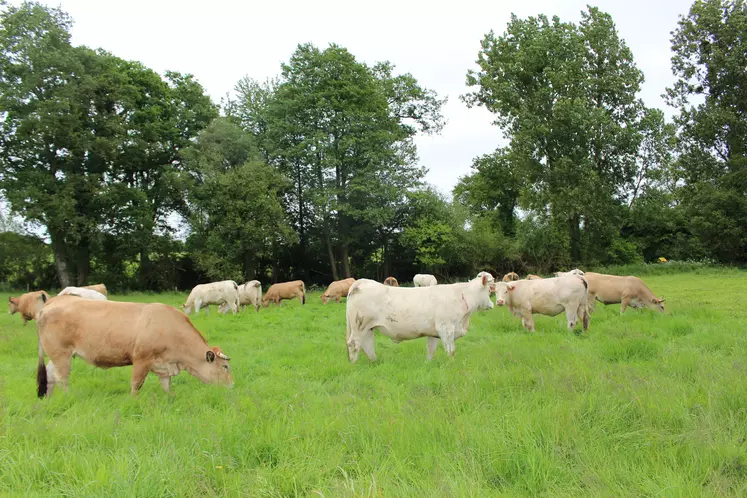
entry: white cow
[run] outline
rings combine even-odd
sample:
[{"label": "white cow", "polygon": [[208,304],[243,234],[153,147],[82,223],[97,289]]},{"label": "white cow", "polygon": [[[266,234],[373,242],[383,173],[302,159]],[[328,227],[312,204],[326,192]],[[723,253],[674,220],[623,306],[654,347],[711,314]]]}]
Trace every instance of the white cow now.
[{"label": "white cow", "polygon": [[566,272],[555,272],[555,277],[560,277],[568,275],[584,275],[583,271],[577,268]]},{"label": "white cow", "polygon": [[252,280],[245,283],[238,288],[239,296],[239,303],[242,307],[242,311],[245,311],[247,304],[254,306],[258,313],[261,304],[262,296],[262,292],[261,283],[257,280]]},{"label": "white cow", "polygon": [[424,287],[433,286],[437,285],[437,281],[436,277],[430,274],[416,274],[413,278],[413,282],[415,287]]},{"label": "white cow", "polygon": [[226,313],[230,308],[234,315],[238,312],[239,300],[238,285],[232,280],[216,282],[205,284],[200,284],[194,287],[190,293],[186,302],[182,307],[185,314],[189,315],[194,311],[197,315],[202,306],[208,307],[212,304],[219,305],[219,312]]},{"label": "white cow", "polygon": [[555,316],[565,310],[569,329],[574,329],[577,323],[577,319],[582,321],[583,330],[587,330],[589,324],[588,299],[588,283],[584,277],[579,275],[564,275],[566,276],[535,280],[523,280],[507,283],[500,282],[496,284],[496,305],[507,305],[510,312],[516,316],[522,318],[522,325],[531,331],[535,330],[533,318],[533,313],[551,316]]},{"label": "white cow", "polygon": [[470,316],[475,311],[494,308],[490,296],[490,281],[485,277],[462,283],[412,288],[390,287],[368,279],[359,279],[351,286],[346,305],[346,340],[350,362],[356,362],[361,348],[371,361],[376,361],[374,346],[374,328],[397,343],[427,336],[427,358],[432,359],[440,339],[448,355],[453,358],[455,350],[455,340],[466,334]]},{"label": "white cow", "polygon": [[85,299],[100,300],[107,300],[107,297],[101,293],[95,290],[80,287],[68,286],[56,295],[72,295],[80,297]]}]

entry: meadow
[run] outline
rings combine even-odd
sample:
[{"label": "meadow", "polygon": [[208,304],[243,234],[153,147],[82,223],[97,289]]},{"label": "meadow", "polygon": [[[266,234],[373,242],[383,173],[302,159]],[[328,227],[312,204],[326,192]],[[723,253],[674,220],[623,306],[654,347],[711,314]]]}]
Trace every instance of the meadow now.
[{"label": "meadow", "polygon": [[[588,333],[574,334],[566,330],[564,317],[536,317],[537,333],[529,333],[502,307],[473,315],[467,336],[457,341],[455,359],[450,361],[440,347],[433,362],[426,362],[425,339],[396,344],[377,334],[377,363],[362,355],[357,364],[349,364],[345,347],[345,304],[320,305],[319,293],[309,293],[305,307],[294,300],[275,307],[226,316],[201,314],[192,320],[209,341],[230,355],[236,388],[206,385],[184,372],[175,379],[169,396],[151,374],[137,397],[129,396],[131,367],[101,370],[74,359],[68,394],[58,389],[50,400],[35,397],[36,334],[34,321],[23,327],[19,315],[0,314],[0,496],[534,496],[745,496],[747,487],[747,271],[715,270],[645,277],[654,294],[666,296],[667,314],[632,309],[620,317],[618,305],[598,305]],[[117,300],[158,301],[177,306],[187,297],[183,294],[111,296]]]}]

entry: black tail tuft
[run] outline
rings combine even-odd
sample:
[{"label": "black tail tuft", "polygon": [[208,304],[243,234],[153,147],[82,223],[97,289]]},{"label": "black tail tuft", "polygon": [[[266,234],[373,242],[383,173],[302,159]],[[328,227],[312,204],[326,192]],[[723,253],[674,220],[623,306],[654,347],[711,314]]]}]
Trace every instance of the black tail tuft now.
[{"label": "black tail tuft", "polygon": [[306,304],[305,303],[305,294],[303,294],[302,297],[302,305]]},{"label": "black tail tuft", "polygon": [[43,398],[47,392],[47,371],[42,358],[38,366],[37,373],[37,394],[39,398]]}]

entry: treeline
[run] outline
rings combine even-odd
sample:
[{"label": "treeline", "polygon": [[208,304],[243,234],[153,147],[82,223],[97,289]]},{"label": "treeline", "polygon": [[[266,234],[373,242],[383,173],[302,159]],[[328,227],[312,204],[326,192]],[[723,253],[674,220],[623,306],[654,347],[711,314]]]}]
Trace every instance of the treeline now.
[{"label": "treeline", "polygon": [[274,80],[258,81],[246,76],[218,107],[193,77],[169,71],[162,76],[141,64],[70,43],[71,20],[64,12],[33,3],[3,7],[0,23],[0,189],[13,213],[48,235],[44,241],[0,219],[0,281],[15,286],[54,287],[103,281],[113,289],[164,290],[219,279],[275,281],[299,277],[311,285],[349,276],[408,280],[421,270],[445,279],[472,275],[483,269],[545,273],[558,268],[636,263],[664,257],[677,260],[711,258],[724,263],[744,263],[747,253],[747,177],[744,154],[747,137],[747,75],[744,71],[747,13],[744,1],[697,1],[672,36],[672,68],[678,79],[666,92],[667,103],[678,111],[674,123],[667,123],[661,110],[647,108],[639,97],[643,76],[610,16],[590,6],[577,25],[542,16],[511,20],[503,34],[487,33],[467,81],[472,91],[461,97],[467,105],[489,108],[509,145],[474,160],[472,173],[461,178],[450,199],[426,184],[413,139],[418,133],[437,134],[445,124],[441,111],[446,100],[386,62],[364,65],[343,47],[299,45]]}]

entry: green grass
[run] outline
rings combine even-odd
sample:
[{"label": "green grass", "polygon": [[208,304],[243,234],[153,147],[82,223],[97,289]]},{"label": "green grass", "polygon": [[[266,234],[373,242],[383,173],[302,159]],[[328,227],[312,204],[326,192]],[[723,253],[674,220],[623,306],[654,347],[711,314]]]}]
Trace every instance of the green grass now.
[{"label": "green grass", "polygon": [[[745,496],[747,488],[747,273],[733,269],[713,276],[693,274],[653,276],[646,279],[653,291],[667,297],[667,314],[631,310],[619,317],[619,305],[597,307],[588,334],[576,335],[565,330],[564,317],[536,317],[537,334],[526,333],[503,307],[473,315],[468,335],[457,341],[456,359],[451,362],[440,348],[433,362],[426,362],[424,339],[397,344],[376,335],[377,362],[348,363],[345,347],[344,304],[321,306],[318,294],[311,295],[303,308],[297,301],[235,316],[201,315],[193,321],[209,340],[229,353],[236,384],[234,390],[202,383],[185,373],[175,379],[170,397],[150,375],[137,399],[130,396],[130,368],[96,369],[74,359],[69,392],[56,391],[51,399],[38,401],[35,396],[36,338],[34,322],[23,328],[19,316],[0,315],[0,495],[7,496],[476,496]],[[131,295],[127,299],[181,304],[187,294]]]}]

